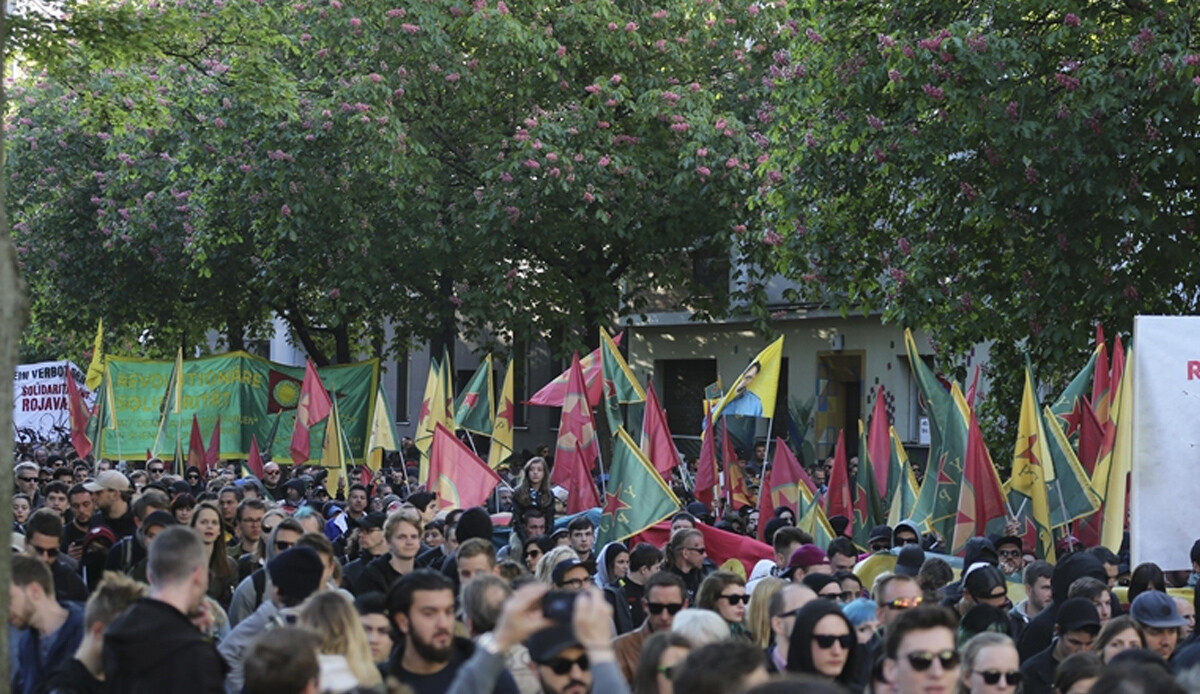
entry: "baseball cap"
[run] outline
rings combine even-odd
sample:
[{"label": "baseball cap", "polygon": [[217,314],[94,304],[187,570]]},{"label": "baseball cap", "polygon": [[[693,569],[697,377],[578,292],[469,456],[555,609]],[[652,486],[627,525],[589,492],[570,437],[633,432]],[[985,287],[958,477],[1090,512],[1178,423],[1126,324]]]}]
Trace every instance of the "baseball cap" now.
[{"label": "baseball cap", "polygon": [[877,525],[871,529],[868,539],[868,543],[878,540],[887,540],[890,542],[892,539],[892,528],[887,525]]},{"label": "baseball cap", "polygon": [[1187,623],[1186,619],[1181,616],[1172,597],[1166,593],[1159,591],[1154,590],[1144,592],[1136,597],[1131,605],[1129,614],[1136,623],[1158,629],[1184,627]]},{"label": "baseball cap", "polygon": [[894,573],[898,575],[913,576],[917,575],[925,560],[925,552],[919,545],[913,544],[907,544],[900,551],[894,569]]},{"label": "baseball cap", "polygon": [[[1055,623],[1059,628],[1061,633],[1085,630],[1096,634],[1101,627],[1099,615],[1091,600],[1084,598],[1072,598],[1063,602],[1058,612]],[[1171,608],[1178,618],[1172,602]],[[1162,594],[1165,598],[1167,594]]]},{"label": "baseball cap", "polygon": [[360,530],[379,529],[384,527],[387,515],[381,512],[370,512],[356,520],[348,517],[348,524],[357,526]]},{"label": "baseball cap", "polygon": [[789,559],[788,565],[783,574],[783,578],[790,578],[796,569],[806,569],[812,566],[830,563],[825,551],[813,544],[804,544],[794,550]]},{"label": "baseball cap", "polygon": [[146,516],[142,523],[141,527],[145,530],[153,526],[168,527],[178,525],[178,522],[174,515],[168,512],[159,510],[161,511],[155,511]]},{"label": "baseball cap", "polygon": [[552,580],[555,585],[560,585],[566,573],[570,570],[577,567],[582,567],[587,568],[585,563],[577,559],[572,558],[563,561],[554,566],[552,573]]},{"label": "baseball cap", "polygon": [[963,585],[965,592],[976,598],[990,597],[997,587],[1006,586],[1006,580],[998,568],[986,562],[977,562],[969,567],[964,577]]},{"label": "baseball cap", "polygon": [[541,630],[532,635],[526,642],[532,662],[546,664],[551,662],[567,649],[581,645],[575,635],[571,625],[556,625]]},{"label": "baseball cap", "polygon": [[91,492],[98,492],[106,490],[127,491],[131,489],[130,481],[121,473],[114,470],[109,470],[100,473],[96,479],[83,484],[85,489]]}]

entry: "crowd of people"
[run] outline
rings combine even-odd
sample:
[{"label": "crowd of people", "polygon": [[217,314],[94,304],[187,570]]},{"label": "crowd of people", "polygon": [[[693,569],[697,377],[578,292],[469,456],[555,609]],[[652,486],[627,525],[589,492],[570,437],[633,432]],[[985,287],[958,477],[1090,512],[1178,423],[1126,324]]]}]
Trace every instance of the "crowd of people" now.
[{"label": "crowd of people", "polygon": [[[842,535],[823,546],[795,525],[795,511],[782,510],[759,531],[745,510],[715,510],[693,503],[672,518],[666,544],[612,542],[597,548],[593,515],[565,516],[562,495],[549,484],[552,462],[538,455],[509,470],[488,507],[448,508],[414,481],[401,458],[330,493],[320,467],[264,465],[262,480],[240,474],[235,464],[180,470],[156,457],[140,463],[76,462],[43,450],[16,465],[9,618],[13,693],[173,692],[270,694],[368,692],[543,694],[768,694],[803,691],[818,694],[1134,694],[1200,692],[1200,646],[1193,600],[1172,597],[1167,588],[1194,585],[1200,573],[1200,542],[1192,549],[1193,573],[1175,574],[1148,563],[1133,568],[1110,548],[1065,543],[1055,565],[1033,556],[1016,535],[970,540],[957,573],[931,536],[910,521],[872,529],[867,548]],[[715,557],[707,541],[721,531],[762,536],[770,547],[772,558]]]}]

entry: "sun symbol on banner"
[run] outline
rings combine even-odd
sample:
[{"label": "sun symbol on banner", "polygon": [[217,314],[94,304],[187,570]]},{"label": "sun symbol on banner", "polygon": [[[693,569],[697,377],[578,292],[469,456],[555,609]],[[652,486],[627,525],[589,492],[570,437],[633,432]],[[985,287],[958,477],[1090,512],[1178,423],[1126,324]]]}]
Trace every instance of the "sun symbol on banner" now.
[{"label": "sun symbol on banner", "polygon": [[298,384],[289,380],[283,380],[276,384],[273,394],[276,401],[282,407],[286,409],[295,407],[298,403],[299,399],[300,391]]}]

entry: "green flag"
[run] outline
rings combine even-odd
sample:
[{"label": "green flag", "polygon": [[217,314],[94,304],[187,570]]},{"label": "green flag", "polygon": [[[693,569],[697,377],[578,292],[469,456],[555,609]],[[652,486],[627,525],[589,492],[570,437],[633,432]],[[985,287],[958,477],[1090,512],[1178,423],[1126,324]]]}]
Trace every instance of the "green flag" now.
[{"label": "green flag", "polygon": [[492,423],[495,413],[493,397],[494,390],[492,360],[492,356],[487,354],[455,403],[455,424],[460,428],[486,436],[492,436]]},{"label": "green flag", "polygon": [[937,533],[949,544],[953,534],[968,443],[968,422],[948,392],[940,416],[942,424],[942,439],[938,456],[930,458],[914,510],[912,520]]},{"label": "green flag", "polygon": [[[921,405],[929,420],[930,432],[930,445],[928,461],[932,462],[939,460],[947,425],[946,417],[951,414],[953,405],[950,394],[920,356],[910,329],[905,330],[905,346],[911,370],[919,392]],[[962,438],[965,446],[965,430]],[[927,468],[926,478],[930,472]]]},{"label": "green flag", "polygon": [[883,511],[876,479],[867,451],[867,430],[861,418],[858,422],[859,436],[859,462],[853,483],[854,487],[853,510],[853,537],[855,544],[864,549],[869,549],[869,536],[872,528],[885,522],[885,515]]},{"label": "green flag", "polygon": [[800,506],[797,518],[797,527],[811,535],[814,539],[814,544],[820,547],[825,547],[836,538],[821,503],[821,497],[812,495],[805,484],[801,482],[799,486],[800,496]]},{"label": "green flag", "polygon": [[681,503],[637,445],[623,428],[618,428],[613,443],[613,450],[608,482],[600,518],[598,540],[601,546],[611,541],[619,541],[642,532],[679,511]]},{"label": "green flag", "polygon": [[1101,501],[1091,484],[1084,469],[1061,426],[1048,406],[1041,411],[1051,463],[1046,471],[1047,496],[1050,509],[1051,528],[1057,528],[1090,515],[1100,509]]},{"label": "green flag", "polygon": [[620,404],[643,403],[646,398],[645,392],[637,381],[625,360],[607,331],[601,326],[600,331],[601,344],[600,351],[602,359],[602,379],[606,413],[611,430],[615,431],[623,426],[624,422],[620,410]]},{"label": "green flag", "polygon": [[894,427],[889,427],[889,435],[891,443],[890,460],[891,470],[890,474],[895,474],[901,481],[897,486],[894,493],[889,501],[887,524],[894,527],[901,521],[912,517],[918,494],[919,488],[913,471],[910,465],[907,453]]}]

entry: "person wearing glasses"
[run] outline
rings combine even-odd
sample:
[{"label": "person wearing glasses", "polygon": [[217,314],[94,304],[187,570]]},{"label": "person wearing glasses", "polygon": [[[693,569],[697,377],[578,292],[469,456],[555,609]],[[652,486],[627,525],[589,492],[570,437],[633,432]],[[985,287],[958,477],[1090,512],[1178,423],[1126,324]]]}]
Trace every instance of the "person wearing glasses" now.
[{"label": "person wearing glasses", "polygon": [[665,563],[668,570],[681,578],[687,588],[688,601],[694,601],[701,582],[710,572],[704,564],[707,554],[703,532],[695,529],[680,529],[673,534],[665,549]]},{"label": "person wearing glasses", "polygon": [[765,651],[768,673],[773,674],[785,671],[789,656],[790,639],[800,609],[818,598],[812,589],[800,583],[788,582],[770,598],[768,609],[769,621],[772,634],[772,643]]},{"label": "person wearing glasses", "polygon": [[957,619],[949,609],[930,605],[906,609],[892,620],[887,632],[883,669],[884,679],[893,685],[895,694],[925,694],[930,691],[951,694],[958,680],[960,656],[955,646]]},{"label": "person wearing glasses", "polygon": [[282,472],[280,466],[274,462],[269,462],[264,465],[263,477],[262,481],[264,489],[269,499],[274,500],[279,500],[283,498],[282,477]]},{"label": "person wearing glasses", "polygon": [[836,601],[818,599],[808,603],[797,612],[790,640],[786,672],[813,675],[845,686],[852,691],[859,691],[867,675],[860,662],[862,650],[852,624]]},{"label": "person wearing glasses", "polygon": [[165,473],[165,465],[164,460],[154,457],[147,461],[146,468],[150,482],[161,482]]},{"label": "person wearing glasses", "polygon": [[618,666],[627,681],[632,681],[637,670],[643,646],[651,635],[671,631],[675,617],[679,612],[688,606],[686,587],[681,579],[671,572],[659,571],[648,578],[645,583],[642,604],[647,616],[644,622],[636,629],[613,640],[613,646]]},{"label": "person wearing glasses", "polygon": [[995,546],[999,560],[999,568],[1008,578],[1016,580],[1021,579],[1026,562],[1025,563],[1022,538],[1015,536],[1004,536],[995,542]]},{"label": "person wearing glasses", "polygon": [[643,648],[642,657],[631,683],[633,694],[674,694],[673,677],[692,649],[691,642],[684,635],[671,632],[666,632],[652,635],[646,642]]},{"label": "person wearing glasses", "polygon": [[30,516],[26,524],[25,549],[26,554],[44,562],[50,570],[54,582],[55,596],[60,602],[73,601],[82,602],[87,600],[88,592],[83,582],[73,569],[67,565],[60,551],[63,526],[61,518],[51,509],[44,508],[36,511]]},{"label": "person wearing glasses", "polygon": [[919,606],[923,603],[923,591],[915,578],[904,574],[891,574],[877,579],[872,592],[876,597],[876,620],[879,628],[866,645],[869,662],[874,662],[883,654],[888,625],[907,610]]},{"label": "person wearing glasses", "polygon": [[749,641],[754,640],[744,623],[746,611],[750,597],[745,588],[745,580],[736,573],[721,570],[713,573],[704,579],[697,593],[696,607],[718,613],[726,622],[732,637]]},{"label": "person wearing glasses", "polygon": [[1061,604],[1055,619],[1055,637],[1048,647],[1022,663],[1021,669],[1024,685],[1023,694],[1053,694],[1054,676],[1058,664],[1070,655],[1090,650],[1101,628],[1099,613],[1091,601],[1085,598],[1070,598]]},{"label": "person wearing glasses", "polygon": [[26,461],[17,465],[14,469],[15,491],[28,497],[31,509],[35,509],[43,506],[39,485],[39,466],[35,463]]},{"label": "person wearing glasses", "polygon": [[965,643],[962,649],[961,677],[957,694],[1013,694],[1020,684],[1022,679],[1019,658],[1015,644],[1008,635],[992,632],[984,632],[973,637]]}]

